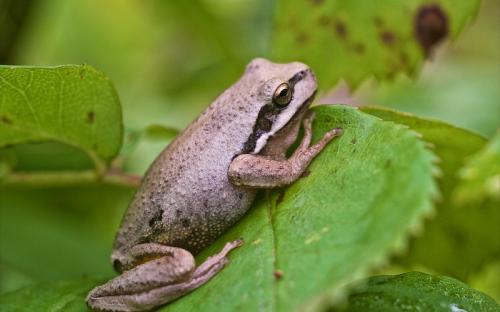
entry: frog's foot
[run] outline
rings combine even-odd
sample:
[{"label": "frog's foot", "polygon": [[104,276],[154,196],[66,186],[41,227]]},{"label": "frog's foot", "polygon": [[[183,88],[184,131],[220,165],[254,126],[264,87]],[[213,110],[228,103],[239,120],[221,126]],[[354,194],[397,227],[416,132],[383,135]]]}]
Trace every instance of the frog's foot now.
[{"label": "frog's foot", "polygon": [[231,163],[228,170],[228,176],[231,183],[240,186],[254,188],[269,188],[285,186],[297,180],[304,172],[310,163],[325,147],[332,139],[342,134],[342,129],[338,128],[333,129],[325,133],[323,137],[316,143],[311,146],[312,132],[312,123],[314,116],[314,112],[308,112],[303,121],[304,131],[304,136],[300,144],[290,158],[286,159],[274,159],[265,155],[243,154],[236,157]]},{"label": "frog's foot", "polygon": [[[86,301],[90,308],[101,311],[145,311],[164,304],[188,293],[204,284],[214,276],[228,263],[227,254],[233,249],[241,245],[243,241],[237,240],[226,244],[222,251],[209,258],[196,269],[193,256],[185,249],[163,246],[162,251],[166,248],[174,252],[167,255],[155,255],[159,258],[150,260],[125,271],[119,276],[102,285],[95,288],[88,294]],[[138,248],[135,250],[143,250],[152,248]]]}]

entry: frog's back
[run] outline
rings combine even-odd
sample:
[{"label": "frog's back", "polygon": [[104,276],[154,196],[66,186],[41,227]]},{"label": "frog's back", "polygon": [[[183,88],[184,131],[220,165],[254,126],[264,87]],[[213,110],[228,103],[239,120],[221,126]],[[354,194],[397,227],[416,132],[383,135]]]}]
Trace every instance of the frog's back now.
[{"label": "frog's back", "polygon": [[[238,187],[231,184],[228,179],[227,171],[233,158],[243,153],[258,153],[266,143],[269,136],[296,112],[292,109],[279,110],[271,103],[278,82],[302,78],[307,66],[300,63],[277,64],[261,59],[256,59],[248,65],[244,75],[239,80],[223,93],[180,135],[161,153],[149,169],[124,218],[115,242],[115,250],[121,251],[140,243],[154,242],[183,248],[196,253],[208,245],[230,226],[240,219],[250,206],[255,196],[255,190]],[[299,88],[309,88],[313,85],[305,84]],[[281,113],[284,117],[276,117],[281,110],[286,113]]]},{"label": "frog's back", "polygon": [[[255,120],[258,111],[252,105],[253,94],[248,93],[248,97],[231,98],[234,93],[226,91],[196,120],[161,153],[149,169],[126,214],[115,242],[115,249],[125,249],[139,243],[156,242],[171,246],[181,247],[196,253],[208,245],[226,229],[240,219],[250,206],[255,196],[255,191],[234,186],[228,181],[227,172],[231,160],[241,152],[251,133],[252,127],[249,120]],[[222,105],[221,103],[232,103],[237,105]]]}]

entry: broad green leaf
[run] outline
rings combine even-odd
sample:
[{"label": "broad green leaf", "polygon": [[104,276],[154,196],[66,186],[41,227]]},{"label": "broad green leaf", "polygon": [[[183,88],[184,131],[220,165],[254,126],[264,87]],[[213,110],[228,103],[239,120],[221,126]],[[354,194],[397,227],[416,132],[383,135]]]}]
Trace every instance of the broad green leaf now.
[{"label": "broad green leaf", "polygon": [[122,139],[122,118],[119,100],[113,85],[105,75],[89,66],[85,65],[68,65],[55,67],[32,67],[0,66],[0,148],[7,146],[25,143],[58,142],[73,146],[83,151],[91,158],[98,169],[102,170],[109,161],[118,153]]},{"label": "broad green leaf", "polygon": [[404,124],[421,134],[423,139],[432,145],[435,153],[440,159],[439,164],[442,174],[438,181],[442,196],[437,207],[437,215],[432,219],[426,222],[423,233],[412,240],[407,255],[398,260],[408,266],[423,266],[430,270],[465,280],[474,272],[481,269],[481,266],[498,256],[500,251],[500,239],[495,233],[500,217],[500,209],[490,204],[457,205],[452,196],[459,182],[459,170],[465,165],[467,160],[486,144],[486,140],[477,134],[444,123],[386,109],[371,107],[366,107],[361,110],[387,120]]},{"label": "broad green leaf", "polygon": [[490,297],[478,291],[455,279],[444,276],[436,276],[418,272],[410,272],[404,274],[392,276],[375,276],[367,279],[366,285],[359,286],[352,291],[349,297],[347,306],[340,309],[333,309],[333,311],[352,312],[363,311],[380,312],[416,311],[437,312],[459,312],[463,311],[486,312],[500,311],[500,306]]},{"label": "broad green leaf", "polygon": [[369,76],[374,76],[379,79],[390,79],[401,73],[414,74],[419,70],[425,58],[431,54],[434,47],[447,37],[455,38],[469,20],[475,15],[479,4],[479,0],[462,0],[458,1],[446,0],[431,1],[427,0],[401,1],[396,0],[386,1],[371,1],[311,0],[307,1],[294,0],[290,1],[278,1],[275,12],[275,26],[272,44],[273,56],[282,61],[300,60],[312,66],[323,86],[328,88],[343,77],[350,85],[357,86],[361,81]]},{"label": "broad green leaf", "polygon": [[[396,250],[404,246],[407,235],[411,229],[418,225],[423,215],[429,212],[432,197],[437,193],[432,177],[433,167],[433,156],[414,133],[396,124],[383,121],[352,108],[341,106],[324,106],[315,108],[317,116],[314,126],[316,140],[329,129],[340,126],[345,130],[344,135],[333,142],[318,156],[309,169],[311,173],[286,189],[263,193],[246,216],[213,245],[196,258],[200,261],[219,250],[227,241],[242,237],[247,243],[231,253],[229,265],[206,285],[161,309],[159,311],[195,311],[204,306],[209,311],[253,311],[257,310],[288,311],[304,307],[317,308],[330,299],[332,292],[338,293],[343,285],[361,277],[369,270],[380,264]],[[80,293],[82,302],[85,296]]]}]

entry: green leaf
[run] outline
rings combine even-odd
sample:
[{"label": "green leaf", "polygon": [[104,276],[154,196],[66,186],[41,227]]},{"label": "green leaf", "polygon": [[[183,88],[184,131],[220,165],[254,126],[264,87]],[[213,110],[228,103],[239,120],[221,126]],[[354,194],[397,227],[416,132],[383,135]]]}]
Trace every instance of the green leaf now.
[{"label": "green leaf", "polygon": [[485,146],[487,140],[476,134],[444,123],[386,109],[371,107],[366,107],[361,110],[387,120],[404,124],[421,134],[423,139],[432,145],[435,153],[440,159],[441,176],[438,181],[442,196],[437,206],[437,215],[432,220],[428,220],[425,225],[425,231],[411,241],[407,255],[400,257],[398,261],[411,268],[425,268],[461,279],[466,280],[485,264],[499,256],[500,246],[500,240],[497,235],[492,235],[492,230],[497,228],[500,217],[500,211],[497,204],[486,203],[467,205],[458,205],[453,199],[454,190],[461,182],[458,174],[468,159],[479,150]]},{"label": "green leaf", "polygon": [[375,276],[368,279],[365,285],[359,286],[350,293],[347,306],[341,309],[333,309],[333,311],[353,312],[358,311],[387,312],[410,311],[443,312],[458,312],[462,311],[489,312],[499,311],[500,307],[492,298],[478,291],[455,279],[444,276],[434,276],[419,272],[410,272],[404,274],[392,276]]},{"label": "green leaf", "polygon": [[86,65],[69,65],[54,67],[32,67],[0,66],[0,148],[12,145],[26,143],[57,142],[67,144],[78,148],[87,154],[93,161],[97,170],[102,170],[118,153],[122,140],[122,118],[119,100],[113,85],[104,74]]},{"label": "green leaf", "polygon": [[445,38],[457,36],[467,22],[475,15],[479,4],[479,0],[445,0],[431,1],[427,0],[407,1],[371,1],[307,0],[278,1],[275,13],[275,24],[274,37],[272,42],[273,56],[282,61],[292,61],[299,60],[311,65],[323,87],[329,88],[341,78],[345,79],[350,85],[356,86],[370,75],[380,79],[391,79],[400,73],[413,74],[419,70],[425,58],[431,54],[433,48]]},{"label": "green leaf", "polygon": [[[343,127],[344,134],[329,145],[317,158],[310,167],[309,175],[301,179],[288,188],[262,194],[247,215],[212,246],[197,257],[198,262],[219,250],[228,241],[242,236],[247,243],[231,253],[229,265],[206,285],[161,309],[159,311],[196,311],[202,306],[216,311],[253,311],[257,310],[288,311],[301,307],[312,308],[317,307],[330,300],[332,293],[338,293],[343,285],[361,277],[369,270],[379,265],[396,250],[402,247],[409,232],[431,208],[431,198],[437,192],[432,178],[433,166],[433,156],[414,133],[396,124],[383,121],[350,107],[338,106],[322,106],[314,109],[317,115],[314,125],[314,140],[333,127]],[[84,294],[78,294],[83,303]]]}]

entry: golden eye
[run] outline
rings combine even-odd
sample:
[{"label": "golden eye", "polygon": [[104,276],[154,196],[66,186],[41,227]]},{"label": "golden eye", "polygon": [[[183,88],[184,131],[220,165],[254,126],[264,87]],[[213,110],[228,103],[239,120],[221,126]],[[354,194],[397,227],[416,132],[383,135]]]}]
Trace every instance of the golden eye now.
[{"label": "golden eye", "polygon": [[292,90],[288,83],[281,83],[277,88],[274,93],[273,97],[273,101],[276,105],[280,106],[284,106],[288,105],[291,101],[292,97]]}]

